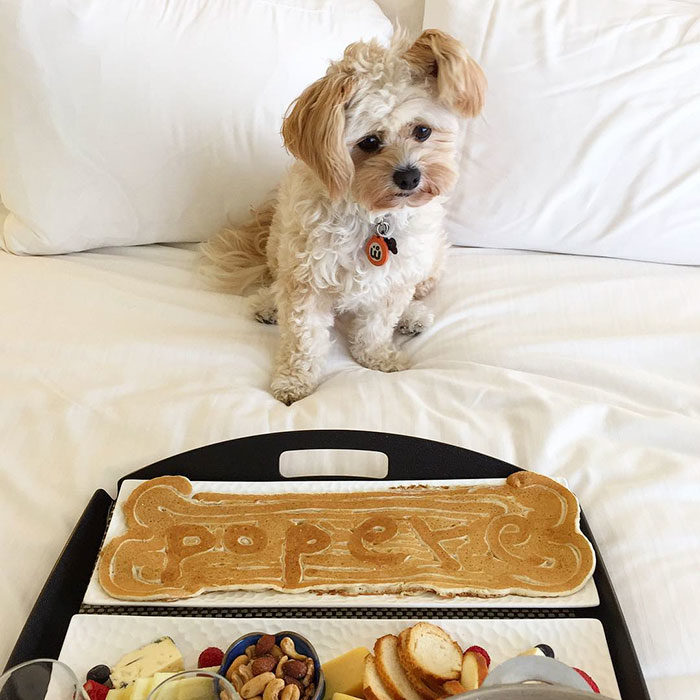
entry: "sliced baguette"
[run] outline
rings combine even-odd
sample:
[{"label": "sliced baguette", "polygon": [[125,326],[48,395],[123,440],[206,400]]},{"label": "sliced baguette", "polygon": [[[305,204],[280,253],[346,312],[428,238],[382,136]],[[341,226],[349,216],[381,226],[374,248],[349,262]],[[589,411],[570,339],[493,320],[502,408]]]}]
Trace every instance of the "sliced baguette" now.
[{"label": "sliced baguette", "polygon": [[394,700],[423,700],[422,696],[414,689],[400,662],[398,652],[398,638],[393,635],[385,635],[377,640],[374,646],[374,653],[376,669],[384,685]]},{"label": "sliced baguette", "polygon": [[363,693],[366,700],[394,700],[383,683],[377,671],[374,658],[371,654],[366,657],[365,662],[363,678]]},{"label": "sliced baguette", "polygon": [[460,679],[462,664],[462,651],[458,644],[442,629],[429,623],[421,622],[408,629],[408,633],[401,644],[400,654],[401,662],[407,672],[410,670],[428,685],[440,687],[447,681]]},{"label": "sliced baguette", "polygon": [[402,667],[413,687],[421,696],[425,700],[436,700],[446,694],[432,688],[428,685],[414,672],[409,664],[404,662],[404,658],[408,659],[405,647],[408,637],[409,629],[405,629],[399,634],[398,641],[397,650]]},{"label": "sliced baguette", "polygon": [[445,682],[442,687],[445,692],[448,696],[459,695],[467,692],[465,688],[460,681],[453,681],[455,680]]}]

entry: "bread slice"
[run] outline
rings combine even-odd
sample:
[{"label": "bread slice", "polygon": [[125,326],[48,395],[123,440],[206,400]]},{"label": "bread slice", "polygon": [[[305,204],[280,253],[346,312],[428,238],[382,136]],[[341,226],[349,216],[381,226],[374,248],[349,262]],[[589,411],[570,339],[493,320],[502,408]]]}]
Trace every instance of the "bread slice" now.
[{"label": "bread slice", "polygon": [[393,635],[385,635],[376,641],[374,647],[374,653],[376,669],[384,685],[394,700],[423,700],[422,696],[414,689],[400,662],[398,654],[398,638]]},{"label": "bread slice", "polygon": [[406,645],[409,633],[409,629],[405,629],[398,635],[398,641],[397,650],[402,667],[413,687],[421,696],[425,700],[437,700],[445,695],[445,693],[426,684],[411,667],[409,663],[404,663],[404,658],[408,661],[406,649]]},{"label": "bread slice", "polygon": [[363,678],[363,693],[366,700],[394,700],[384,685],[377,671],[374,658],[371,654],[366,657]]},{"label": "bread slice", "polygon": [[408,629],[408,633],[401,645],[400,656],[404,669],[412,671],[428,685],[441,687],[444,682],[459,679],[462,665],[462,652],[458,644],[442,629],[429,623],[421,622]]},{"label": "bread slice", "polygon": [[467,692],[464,686],[458,681],[452,680],[444,683],[442,687],[447,696],[459,695]]}]

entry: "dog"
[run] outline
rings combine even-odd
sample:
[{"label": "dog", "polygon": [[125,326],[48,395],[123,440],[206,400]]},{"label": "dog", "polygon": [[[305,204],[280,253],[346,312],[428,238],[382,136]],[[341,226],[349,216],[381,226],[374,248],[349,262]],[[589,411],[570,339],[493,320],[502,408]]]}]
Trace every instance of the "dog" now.
[{"label": "dog", "polygon": [[440,274],[448,245],[443,225],[443,203],[457,180],[457,142],[460,120],[480,113],[486,84],[483,72],[459,41],[438,29],[424,31],[413,43],[398,31],[387,47],[376,41],[352,43],[341,60],[331,63],[325,75],[305,89],[286,111],[281,132],[285,147],[295,157],[273,200],[257,211],[252,221],[236,230],[225,230],[203,246],[203,254],[228,289],[239,294],[257,286],[250,303],[259,322],[280,324],[280,344],[270,389],[275,397],[288,405],[311,394],[319,382],[335,316],[349,313],[349,352],[358,363],[375,371],[394,372],[406,368],[406,359],[393,343],[393,332],[414,335],[430,325],[433,316],[420,300],[432,290]]}]

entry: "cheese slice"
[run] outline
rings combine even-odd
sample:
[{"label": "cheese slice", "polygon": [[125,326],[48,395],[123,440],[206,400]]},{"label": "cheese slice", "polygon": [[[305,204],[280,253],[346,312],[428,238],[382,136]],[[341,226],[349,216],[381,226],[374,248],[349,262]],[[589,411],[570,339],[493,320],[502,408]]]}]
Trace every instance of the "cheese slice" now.
[{"label": "cheese slice", "polygon": [[130,700],[130,695],[132,687],[133,686],[129,686],[125,688],[114,688],[109,690],[106,697],[106,700]]},{"label": "cheese slice", "polygon": [[147,700],[148,695],[154,686],[154,676],[146,678],[139,678],[130,686],[131,692],[129,700]]},{"label": "cheese slice", "polygon": [[335,694],[348,695],[355,698],[363,698],[363,685],[364,663],[365,659],[370,652],[367,648],[358,647],[323,664],[322,668],[326,683],[325,700],[332,700]]},{"label": "cheese slice", "polygon": [[332,700],[360,700],[360,698],[359,698],[342,693],[337,692],[332,695]]},{"label": "cheese slice", "polygon": [[165,680],[171,677],[176,674],[173,672],[159,672],[154,675],[154,688]]},{"label": "cheese slice", "polygon": [[182,655],[170,637],[163,637],[123,656],[111,670],[111,679],[114,687],[118,688],[128,686],[140,678],[147,678],[161,672],[175,672],[184,670],[184,664]]},{"label": "cheese slice", "polygon": [[215,681],[207,677],[191,677],[175,681],[173,684],[172,694],[168,695],[168,700],[218,700]]}]

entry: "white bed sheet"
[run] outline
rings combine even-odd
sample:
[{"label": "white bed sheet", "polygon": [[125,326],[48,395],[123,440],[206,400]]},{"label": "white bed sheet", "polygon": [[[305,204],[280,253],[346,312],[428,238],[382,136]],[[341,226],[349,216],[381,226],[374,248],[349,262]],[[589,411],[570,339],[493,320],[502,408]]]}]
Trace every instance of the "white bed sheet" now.
[{"label": "white bed sheet", "polygon": [[696,697],[700,679],[700,392],[700,269],[600,259],[463,249],[452,251],[445,279],[429,300],[437,319],[434,329],[406,343],[413,369],[387,376],[358,367],[349,357],[340,335],[334,345],[324,381],[314,395],[288,408],[273,400],[267,389],[278,330],[252,322],[241,299],[207,290],[192,271],[196,253],[186,246],[151,246],[45,258],[0,257],[0,420],[4,430],[0,478],[0,661],[4,662],[47,574],[90,495],[99,486],[113,489],[117,478],[143,465],[190,448],[248,434],[306,428],[353,428],[411,434],[461,445],[549,475],[565,477],[581,499],[611,573],[654,699],[686,700]]}]

